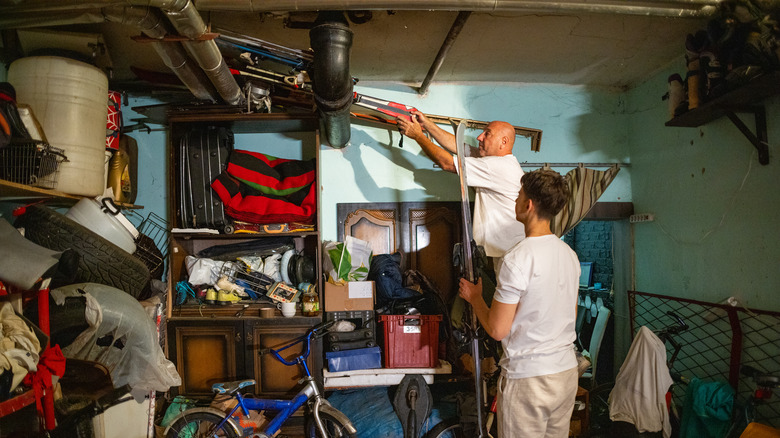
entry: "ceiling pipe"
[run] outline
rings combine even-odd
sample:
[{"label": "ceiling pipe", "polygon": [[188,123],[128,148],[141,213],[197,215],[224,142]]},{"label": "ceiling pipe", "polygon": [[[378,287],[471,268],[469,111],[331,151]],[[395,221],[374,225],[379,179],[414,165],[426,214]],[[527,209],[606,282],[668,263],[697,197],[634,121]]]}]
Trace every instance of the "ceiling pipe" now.
[{"label": "ceiling pipe", "polygon": [[0,19],[0,28],[26,28],[110,22],[133,26],[137,28],[148,37],[159,40],[150,44],[163,61],[192,93],[197,99],[214,102],[218,100],[219,96],[204,72],[197,67],[179,42],[164,41],[160,40],[170,33],[166,27],[158,11],[147,7],[119,6],[110,6],[101,9],[91,10],[79,9],[65,12],[59,10],[41,11],[32,16],[28,13],[22,14],[5,14]]},{"label": "ceiling pipe", "polygon": [[146,7],[122,6],[104,8],[104,13],[107,20],[113,22],[137,27],[148,37],[159,41],[152,42],[151,45],[163,61],[192,93],[197,99],[214,102],[218,101],[218,95],[203,70],[196,67],[180,43],[169,41],[163,41],[164,36],[171,34],[158,10]]},{"label": "ceiling pipe", "polygon": [[171,2],[164,0],[131,0],[131,2],[144,3],[160,8],[170,21],[179,34],[190,39],[181,42],[211,81],[224,101],[231,105],[241,105],[243,101],[243,96],[240,88],[224,60],[220,51],[213,39],[201,39],[207,32],[207,27],[191,0],[175,0]]},{"label": "ceiling pipe", "polygon": [[418,90],[418,94],[425,95],[431,82],[441,67],[449,51],[471,13],[470,11],[461,11],[456,18],[451,27],[437,55],[421,85]]},{"label": "ceiling pipe", "polygon": [[333,148],[344,148],[351,138],[350,111],[353,100],[353,83],[349,70],[349,63],[353,34],[342,12],[330,12],[321,12],[310,32],[310,43],[314,53],[313,70],[310,74],[312,78],[314,98],[321,116],[327,141]]},{"label": "ceiling pipe", "polygon": [[[585,13],[606,13],[685,18],[697,18],[708,17],[715,13],[722,0],[647,0],[630,4],[616,4],[605,0],[602,4],[580,0],[572,2],[556,2],[520,0],[496,0],[490,1],[476,0],[301,0],[197,0],[197,5],[200,10],[240,11],[257,12],[339,10],[432,10],[486,12],[536,12]],[[776,4],[778,0],[770,0]]]},{"label": "ceiling pipe", "polygon": [[[82,1],[64,0],[52,5],[50,1],[42,0],[30,0],[22,6],[0,7],[0,12],[4,28],[19,27],[15,22],[6,18],[9,14],[21,19],[19,23],[30,23],[29,14],[34,14],[37,20],[43,13],[59,24],[65,24],[51,16],[50,12],[62,12],[68,15],[77,11],[97,6],[105,8],[113,6],[125,7],[129,4],[143,8],[158,8],[165,14],[179,34],[190,39],[181,43],[198,63],[200,67],[214,86],[224,102],[233,105],[243,105],[243,97],[241,90],[225,62],[215,42],[210,39],[203,39],[208,29],[191,0],[130,0]],[[172,49],[156,47],[155,49],[175,68],[183,72],[192,72],[185,64],[186,57]],[[203,96],[203,90],[197,87],[194,94]],[[82,14],[71,16],[90,19]],[[37,26],[45,25],[39,19]],[[187,78],[188,81],[195,78]]]}]

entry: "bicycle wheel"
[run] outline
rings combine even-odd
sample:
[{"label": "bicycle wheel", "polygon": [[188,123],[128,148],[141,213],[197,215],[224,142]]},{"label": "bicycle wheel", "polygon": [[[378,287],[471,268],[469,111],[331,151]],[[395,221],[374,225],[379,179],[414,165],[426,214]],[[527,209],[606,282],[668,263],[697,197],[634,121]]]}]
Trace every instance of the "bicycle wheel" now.
[{"label": "bicycle wheel", "polygon": [[464,430],[458,418],[450,418],[439,423],[426,433],[425,438],[464,438]]},{"label": "bicycle wheel", "polygon": [[350,434],[343,424],[340,421],[329,414],[320,411],[320,418],[323,422],[327,433],[327,437],[322,437],[313,416],[307,416],[306,425],[306,438],[330,438],[339,437],[356,438],[357,434]]},{"label": "bicycle wheel", "polygon": [[215,430],[217,425],[225,418],[209,412],[196,412],[189,415],[186,415],[172,424],[166,438],[198,438],[202,437],[227,438],[238,438],[232,429],[226,424],[221,430]]}]

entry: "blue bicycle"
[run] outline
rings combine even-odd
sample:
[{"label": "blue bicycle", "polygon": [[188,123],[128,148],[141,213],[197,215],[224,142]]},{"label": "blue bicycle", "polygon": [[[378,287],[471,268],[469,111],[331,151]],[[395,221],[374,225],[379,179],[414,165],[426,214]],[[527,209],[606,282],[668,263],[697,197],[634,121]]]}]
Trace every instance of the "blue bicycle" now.
[{"label": "blue bicycle", "polygon": [[[259,352],[260,355],[270,353],[278,360],[288,366],[300,365],[304,373],[301,390],[291,399],[266,399],[247,397],[241,394],[240,389],[256,384],[254,380],[246,380],[213,384],[212,389],[217,395],[226,395],[237,400],[237,405],[228,412],[209,407],[197,407],[185,410],[172,421],[165,433],[166,438],[184,438],[207,437],[233,438],[247,436],[255,438],[269,438],[274,436],[291,416],[300,408],[306,404],[305,425],[306,438],[346,437],[356,438],[356,430],[347,416],[330,405],[312,375],[306,362],[310,352],[311,341],[323,336],[335,321],[330,321],[313,327],[304,335],[293,340],[277,349],[268,348]],[[276,412],[275,416],[261,426],[261,430],[247,429],[242,425],[241,418],[248,418],[251,411],[265,411]],[[303,344],[302,352],[290,360],[281,357],[282,352],[298,344]]]}]

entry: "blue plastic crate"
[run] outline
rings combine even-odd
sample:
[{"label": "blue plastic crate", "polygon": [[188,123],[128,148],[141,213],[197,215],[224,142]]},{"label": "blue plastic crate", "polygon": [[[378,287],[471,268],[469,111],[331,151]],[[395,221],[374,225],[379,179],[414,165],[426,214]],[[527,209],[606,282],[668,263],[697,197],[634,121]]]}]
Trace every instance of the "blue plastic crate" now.
[{"label": "blue plastic crate", "polygon": [[326,358],[329,371],[334,372],[349,371],[353,370],[381,368],[381,351],[379,347],[365,348],[332,352],[326,352]]}]

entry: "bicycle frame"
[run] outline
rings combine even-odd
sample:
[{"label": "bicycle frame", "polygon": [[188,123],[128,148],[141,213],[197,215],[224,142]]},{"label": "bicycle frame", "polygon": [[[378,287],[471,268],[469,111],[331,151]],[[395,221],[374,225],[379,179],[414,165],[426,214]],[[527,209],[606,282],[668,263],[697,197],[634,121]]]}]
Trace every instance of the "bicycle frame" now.
[{"label": "bicycle frame", "polygon": [[[230,395],[237,400],[237,404],[223,419],[216,427],[217,431],[227,426],[237,430],[243,429],[234,420],[234,415],[240,411],[245,416],[249,416],[251,411],[268,410],[278,412],[260,432],[261,436],[274,436],[281,428],[284,423],[300,408],[307,403],[311,404],[310,409],[321,435],[328,436],[320,417],[320,411],[326,412],[346,425],[354,432],[354,428],[348,418],[342,413],[334,408],[330,404],[323,396],[306,362],[310,352],[311,340],[314,335],[330,326],[333,322],[312,329],[305,335],[295,339],[278,349],[268,348],[261,350],[259,354],[272,353],[277,360],[288,366],[300,365],[305,373],[300,382],[304,384],[295,396],[290,399],[269,399],[245,397],[237,390]],[[286,360],[280,353],[303,342],[304,347],[301,353],[296,355],[292,360]],[[253,383],[253,381],[244,381],[239,388]],[[218,393],[221,384],[217,384],[214,387]],[[231,423],[230,427],[226,423]]]}]

